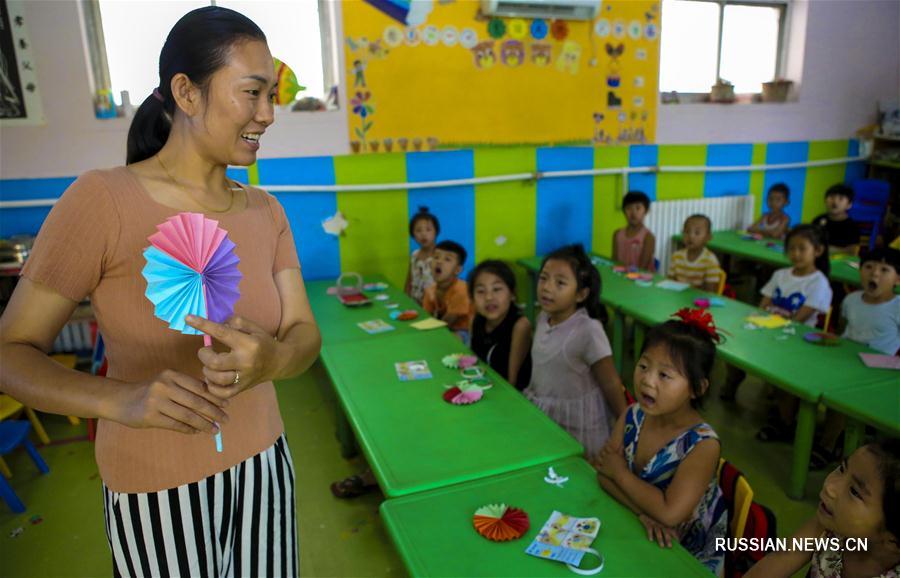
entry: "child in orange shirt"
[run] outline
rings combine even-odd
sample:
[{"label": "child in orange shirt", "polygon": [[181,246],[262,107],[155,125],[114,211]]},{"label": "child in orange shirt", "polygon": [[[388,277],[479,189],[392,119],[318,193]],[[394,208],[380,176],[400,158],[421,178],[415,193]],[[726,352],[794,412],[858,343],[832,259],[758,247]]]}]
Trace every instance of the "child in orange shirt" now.
[{"label": "child in orange shirt", "polygon": [[434,317],[447,323],[450,328],[466,343],[472,316],[472,310],[466,282],[458,278],[467,255],[466,250],[459,244],[453,241],[446,240],[436,244],[432,261],[432,271],[434,284],[426,288],[423,299],[423,308]]}]

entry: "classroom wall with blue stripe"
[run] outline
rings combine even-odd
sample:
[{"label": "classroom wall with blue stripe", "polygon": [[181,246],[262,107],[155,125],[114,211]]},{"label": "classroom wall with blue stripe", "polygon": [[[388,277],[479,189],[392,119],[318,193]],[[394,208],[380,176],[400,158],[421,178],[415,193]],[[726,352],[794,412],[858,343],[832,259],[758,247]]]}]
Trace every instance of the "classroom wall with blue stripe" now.
[{"label": "classroom wall with blue stripe", "polygon": [[[372,236],[367,237],[367,247],[355,246],[354,228],[368,219],[384,219],[384,195],[371,194],[371,211],[367,209],[365,193],[284,193],[276,193],[284,208],[293,231],[305,278],[312,279],[336,278],[342,270],[341,253],[359,255],[369,249],[399,253],[415,247],[405,227],[386,227],[374,242],[384,246],[372,247]],[[519,227],[510,224],[498,237],[530,239],[516,245],[522,253],[515,258],[548,252],[562,244],[579,242],[590,248],[592,239],[610,239],[619,215],[595,215],[595,189],[598,179],[591,176],[537,180],[535,209]],[[822,212],[824,189],[835,179],[849,182],[864,177],[865,163],[859,162],[833,167],[768,170],[761,172],[707,173],[697,182],[702,190],[678,192],[680,199],[749,194],[765,199],[758,190],[760,179],[763,191],[776,182],[786,182],[791,190],[791,202],[787,209],[794,223],[802,222],[802,216]],[[229,169],[229,176],[255,185],[329,185],[342,182],[364,182],[376,159],[368,157],[318,157],[262,159],[251,169]],[[491,248],[476,247],[476,218],[475,185],[409,190],[405,198],[404,221],[424,205],[441,219],[441,239],[452,239],[463,245],[470,255],[464,271],[472,269],[476,253],[491,253]],[[741,166],[803,162],[827,152],[832,157],[858,155],[857,140],[841,141],[721,144],[706,146],[706,166]],[[572,170],[600,168],[602,149],[575,146],[535,148],[521,157],[522,167],[511,166],[506,155],[483,155],[486,160],[479,167],[479,177],[517,172]],[[403,166],[409,183],[474,177],[476,150],[465,150],[405,153],[394,173],[401,174]],[[0,180],[0,200],[5,201],[59,197],[76,177]],[[37,233],[50,208],[10,208],[0,210],[0,236]],[[635,145],[626,152],[629,167],[656,166],[675,145]],[[351,224],[340,238],[326,233],[321,223],[336,212],[344,195],[354,195],[354,214],[344,215]],[[629,189],[643,191],[652,199],[657,199],[657,174],[651,173],[630,175]],[[398,267],[387,274],[393,283],[405,282]],[[479,185],[479,195],[490,195],[491,187],[509,188],[502,185]],[[604,212],[619,206],[619,198],[603,204]],[[365,269],[365,260],[356,259],[356,269]],[[405,262],[407,255],[394,255],[395,262]],[[383,177],[374,176],[372,182],[384,182]],[[766,153],[754,157],[754,148]],[[494,156],[503,161],[491,166]],[[606,246],[593,248],[604,253]],[[360,273],[384,272],[364,270]]]}]

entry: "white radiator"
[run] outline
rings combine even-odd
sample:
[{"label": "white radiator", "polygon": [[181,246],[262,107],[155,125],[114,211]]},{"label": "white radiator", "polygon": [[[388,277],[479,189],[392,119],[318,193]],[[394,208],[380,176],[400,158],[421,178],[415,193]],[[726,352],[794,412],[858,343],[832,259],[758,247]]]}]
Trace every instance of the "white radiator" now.
[{"label": "white radiator", "polygon": [[721,197],[686,200],[653,202],[645,223],[655,236],[656,242],[656,251],[655,256],[659,263],[661,273],[665,273],[669,264],[671,255],[676,247],[671,237],[682,232],[684,221],[693,214],[704,214],[711,220],[713,231],[742,229],[750,225],[753,220],[755,198],[751,195]]}]

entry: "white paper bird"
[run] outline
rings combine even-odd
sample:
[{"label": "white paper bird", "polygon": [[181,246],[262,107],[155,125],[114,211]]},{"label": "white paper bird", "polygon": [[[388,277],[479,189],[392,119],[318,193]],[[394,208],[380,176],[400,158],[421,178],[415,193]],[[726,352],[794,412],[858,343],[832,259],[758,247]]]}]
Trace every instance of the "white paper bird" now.
[{"label": "white paper bird", "polygon": [[548,475],[544,477],[544,481],[549,484],[562,488],[564,483],[570,479],[567,477],[562,477],[557,474],[552,466],[548,468]]}]

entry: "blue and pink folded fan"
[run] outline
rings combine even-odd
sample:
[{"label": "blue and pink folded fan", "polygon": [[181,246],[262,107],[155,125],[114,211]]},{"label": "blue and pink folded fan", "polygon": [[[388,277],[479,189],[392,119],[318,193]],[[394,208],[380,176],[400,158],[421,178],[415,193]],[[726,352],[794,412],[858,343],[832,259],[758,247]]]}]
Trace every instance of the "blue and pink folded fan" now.
[{"label": "blue and pink folded fan", "polygon": [[[200,331],[186,324],[185,317],[192,314],[221,324],[233,315],[234,305],[240,296],[238,286],[242,276],[237,267],[239,260],[234,251],[235,245],[227,236],[227,232],[218,226],[218,222],[198,213],[183,212],[169,218],[157,227],[157,231],[147,239],[152,244],[143,251],[146,263],[142,273],[148,284],[145,295],[155,305],[154,314],[172,329],[188,335],[202,335]],[[215,442],[217,451],[222,452],[221,433],[217,433]],[[205,347],[211,347],[213,341],[209,335],[203,334]]]}]

